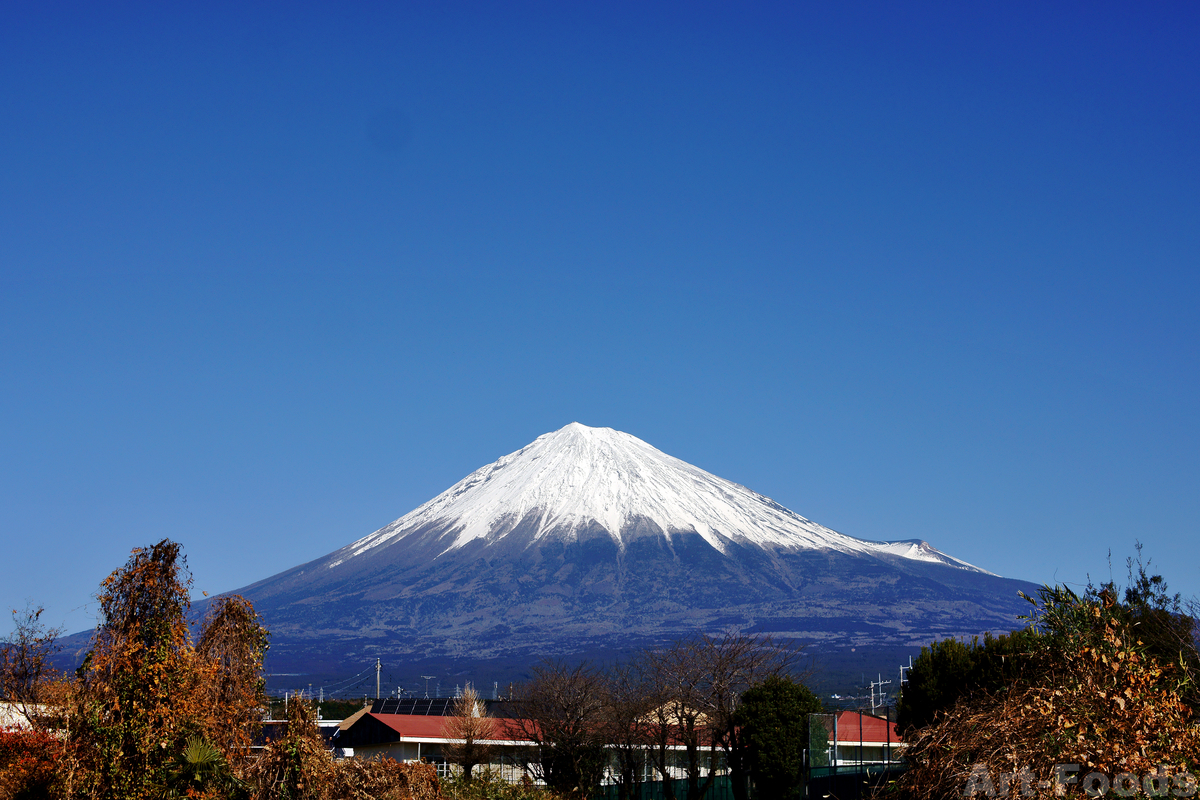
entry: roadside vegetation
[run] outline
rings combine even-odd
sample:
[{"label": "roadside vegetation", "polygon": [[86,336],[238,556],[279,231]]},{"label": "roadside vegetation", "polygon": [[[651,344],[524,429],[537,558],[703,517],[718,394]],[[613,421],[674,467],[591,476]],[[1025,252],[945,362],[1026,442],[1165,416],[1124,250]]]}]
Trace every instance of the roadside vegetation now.
[{"label": "roadside vegetation", "polygon": [[[801,797],[809,717],[821,704],[794,676],[799,653],[766,637],[696,635],[611,667],[544,660],[509,702],[519,710],[506,735],[533,743],[519,758],[533,779],[510,784],[491,766],[494,724],[473,692],[466,692],[446,725],[456,742],[443,753],[460,770],[440,781],[432,764],[335,758],[319,734],[311,701],[290,700],[285,734],[260,747],[260,721],[270,708],[261,672],[269,637],[251,603],[237,596],[214,601],[194,637],[188,622],[190,577],[179,544],[165,540],[132,554],[99,588],[100,621],[85,660],[73,674],[57,674],[50,666],[59,631],[43,627],[37,608],[14,613],[14,633],[0,647],[0,695],[25,725],[0,729],[0,800],[207,798],[211,800],[576,800],[594,796],[607,772],[610,796],[623,800],[642,797],[647,780],[668,800],[700,800],[712,788],[714,764],[726,766],[735,799]],[[971,797],[1196,796],[1200,757],[1200,658],[1195,641],[1194,614],[1141,559],[1140,546],[1124,589],[1111,582],[1076,593],[1064,587],[1046,587],[1032,598],[1027,628],[1000,637],[933,643],[915,662],[897,708],[910,769],[883,792],[895,800]]]},{"label": "roadside vegetation", "polygon": [[798,726],[793,716],[819,710],[814,696],[792,677],[799,653],[765,638],[735,634],[696,637],[643,653],[631,662],[606,669],[586,663],[543,662],[511,701],[519,711],[510,735],[533,743],[519,758],[532,777],[516,783],[504,781],[491,765],[493,721],[472,691],[464,693],[446,727],[455,741],[443,754],[460,768],[457,775],[439,781],[433,765],[381,759],[336,759],[320,735],[312,700],[292,698],[286,706],[286,733],[261,746],[261,719],[282,714],[265,695],[263,663],[269,636],[251,603],[238,596],[213,601],[195,636],[189,624],[191,579],[180,544],[166,540],[134,552],[99,588],[100,621],[82,665],[72,674],[56,674],[50,666],[59,631],[41,626],[39,609],[14,614],[15,632],[0,648],[0,695],[28,724],[0,729],[0,800],[149,800],[153,798],[205,798],[212,800],[558,800],[594,797],[607,768],[619,799],[641,797],[642,783],[658,778],[668,800],[698,800],[712,787],[712,766],[727,763],[737,800],[748,799],[751,782],[778,787],[794,779],[807,735],[807,718]]},{"label": "roadside vegetation", "polygon": [[899,723],[909,745],[906,757],[911,766],[891,791],[900,798],[1116,796],[1196,796],[1200,764],[1200,658],[1195,641],[1194,615],[1142,561],[1140,545],[1137,560],[1130,559],[1128,585],[1122,590],[1114,582],[1089,587],[1080,595],[1064,587],[1047,587],[1030,599],[1029,627],[1008,635],[965,643],[946,639],[924,649],[912,668],[898,706]]},{"label": "roadside vegetation", "polygon": [[[793,677],[800,652],[766,637],[729,633],[717,636],[700,634],[662,648],[645,650],[631,662],[606,669],[594,664],[545,661],[533,668],[533,677],[514,698],[521,710],[517,735],[534,743],[526,761],[535,777],[563,796],[587,797],[599,784],[607,766],[617,799],[642,798],[643,784],[654,781],[666,800],[701,800],[712,790],[719,766],[725,765],[735,800],[748,800],[752,784],[769,787],[785,773],[801,779],[794,767],[802,758],[808,737],[808,714],[821,710],[816,698]],[[788,712],[803,715],[787,725],[781,720]],[[759,793],[757,797],[786,797]]]},{"label": "roadside vegetation", "polygon": [[435,800],[441,793],[431,765],[401,765],[393,761],[335,762],[320,737],[310,705],[300,702],[290,703],[287,734],[260,750],[253,749],[267,703],[261,669],[269,638],[251,604],[238,596],[214,601],[194,641],[188,623],[190,576],[179,544],[164,540],[150,547],[134,550],[128,562],[102,582],[98,596],[101,618],[85,661],[74,674],[55,674],[49,665],[59,631],[39,626],[40,610],[15,614],[16,632],[0,650],[0,691],[28,722],[28,727],[0,729],[0,800],[96,798],[134,800],[156,798],[205,798],[229,800]]}]

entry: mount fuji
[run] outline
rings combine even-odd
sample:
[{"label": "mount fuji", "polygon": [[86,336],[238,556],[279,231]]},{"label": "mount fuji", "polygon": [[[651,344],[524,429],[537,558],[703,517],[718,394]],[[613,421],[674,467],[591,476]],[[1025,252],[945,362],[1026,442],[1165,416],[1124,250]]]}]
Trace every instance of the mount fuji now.
[{"label": "mount fuji", "polygon": [[1012,629],[1025,605],[1017,591],[1034,592],[1034,584],[1000,577],[915,540],[882,542],[859,539],[823,527],[750,490],[663,453],[627,433],[573,423],[483,467],[394,522],[338,550],[240,590],[263,615],[272,633],[272,669],[335,670],[378,656],[394,664],[435,660],[522,663],[542,655],[617,653],[703,631],[735,629],[805,642],[817,649],[926,645],[932,638]]}]

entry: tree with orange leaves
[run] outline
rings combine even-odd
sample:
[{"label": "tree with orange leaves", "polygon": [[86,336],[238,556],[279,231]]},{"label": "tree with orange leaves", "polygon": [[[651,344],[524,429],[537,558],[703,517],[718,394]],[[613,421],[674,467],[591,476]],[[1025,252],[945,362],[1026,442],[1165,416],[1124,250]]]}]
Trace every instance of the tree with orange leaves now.
[{"label": "tree with orange leaves", "polygon": [[[262,663],[268,637],[250,603],[239,597],[217,599],[205,620],[198,645],[193,643],[187,618],[191,580],[180,544],[165,539],[150,547],[135,549],[125,566],[113,572],[102,584],[99,596],[101,620],[73,691],[67,734],[71,779],[68,792],[96,797],[143,798],[171,793],[183,774],[201,776],[214,785],[231,786],[246,759],[264,701]],[[205,754],[205,770],[191,769],[195,754]]]},{"label": "tree with orange leaves", "polygon": [[126,565],[112,573],[101,585],[99,596],[101,620],[79,676],[69,738],[80,764],[78,788],[94,796],[140,798],[153,794],[168,781],[171,757],[184,746],[187,737],[200,732],[197,663],[186,618],[191,580],[180,545],[165,539],[150,547],[135,549]]},{"label": "tree with orange leaves", "polygon": [[203,677],[201,685],[205,737],[237,766],[250,755],[250,747],[261,729],[261,712],[267,705],[262,667],[265,653],[268,648],[268,634],[250,602],[241,596],[228,596],[214,601],[203,623],[202,632],[196,647],[197,666]]},{"label": "tree with orange leaves", "polygon": [[436,800],[441,795],[435,772],[429,765],[401,765],[392,760],[336,762],[322,740],[307,704],[295,704],[287,735],[250,759],[250,748],[265,702],[262,663],[268,636],[250,602],[239,596],[215,599],[194,644],[188,622],[190,578],[180,544],[167,540],[134,550],[128,562],[103,581],[99,595],[101,620],[83,665],[73,678],[46,684],[45,656],[53,649],[55,631],[41,632],[34,612],[0,659],[0,684],[7,693],[37,698],[53,709],[43,717],[50,730],[0,732],[0,798],[34,797],[128,800],[181,797],[215,800],[366,800]]}]

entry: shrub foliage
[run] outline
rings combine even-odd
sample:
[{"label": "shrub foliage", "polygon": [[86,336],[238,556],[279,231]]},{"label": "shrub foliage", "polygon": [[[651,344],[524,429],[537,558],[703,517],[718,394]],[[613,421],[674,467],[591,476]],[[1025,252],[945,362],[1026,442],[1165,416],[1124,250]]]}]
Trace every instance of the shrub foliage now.
[{"label": "shrub foliage", "polygon": [[433,766],[400,764],[393,760],[336,762],[321,740],[311,709],[302,702],[292,703],[287,735],[257,752],[253,748],[265,702],[262,666],[269,638],[251,604],[240,596],[215,599],[194,642],[188,623],[190,578],[180,544],[165,539],[152,546],[134,550],[128,562],[102,582],[98,596],[101,616],[88,656],[74,676],[55,676],[47,665],[58,631],[40,629],[36,610],[17,617],[16,634],[0,648],[0,689],[6,699],[18,703],[29,723],[24,729],[0,729],[0,800],[31,798],[58,800],[135,800],[177,797],[240,800],[439,800],[440,789]]},{"label": "shrub foliage", "polygon": [[[1200,760],[1200,727],[1197,716],[1197,654],[1191,618],[1181,612],[1178,597],[1168,595],[1161,577],[1149,574],[1139,558],[1124,594],[1111,582],[1078,595],[1065,587],[1044,587],[1033,602],[1029,629],[1005,640],[991,640],[969,646],[946,644],[923,651],[923,672],[912,670],[921,679],[906,687],[910,768],[897,787],[901,795],[925,798],[959,797],[976,792],[1006,796],[1082,796],[1085,789],[1103,790],[1103,782],[1084,786],[1083,777],[1098,772],[1115,789],[1117,776],[1127,776],[1121,790],[1145,791],[1146,775],[1153,786],[1186,792]],[[1058,765],[1077,765],[1077,771],[1057,772]],[[948,690],[957,680],[959,691]]]}]

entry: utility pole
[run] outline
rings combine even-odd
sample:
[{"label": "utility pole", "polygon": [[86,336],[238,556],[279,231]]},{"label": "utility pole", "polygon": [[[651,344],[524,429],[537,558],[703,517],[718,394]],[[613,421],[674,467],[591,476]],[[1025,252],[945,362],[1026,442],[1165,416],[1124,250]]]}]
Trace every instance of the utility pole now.
[{"label": "utility pole", "polygon": [[[871,700],[872,714],[874,714],[878,705],[884,705],[886,696],[883,691],[883,686],[892,684],[890,680],[884,682],[880,674],[877,681],[871,683]],[[876,701],[876,690],[877,686],[879,690],[878,697],[878,704]]]},{"label": "utility pole", "polygon": [[429,699],[428,688],[428,681],[436,676],[421,676],[425,682],[425,699]]},{"label": "utility pole", "polygon": [[907,671],[911,670],[912,666],[912,657],[910,654],[909,659],[909,663],[907,666],[903,665],[900,666],[900,683],[902,687],[907,683],[908,679],[906,675]]},{"label": "utility pole", "polygon": [[375,698],[377,701],[380,697],[380,679],[381,663],[378,657],[375,667],[376,671],[376,693]]}]

